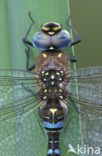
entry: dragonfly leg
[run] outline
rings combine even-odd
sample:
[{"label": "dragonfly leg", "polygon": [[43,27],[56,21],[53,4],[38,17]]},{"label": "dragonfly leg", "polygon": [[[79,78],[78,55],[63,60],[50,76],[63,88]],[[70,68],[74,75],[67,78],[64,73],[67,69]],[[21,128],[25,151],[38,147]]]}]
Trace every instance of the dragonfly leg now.
[{"label": "dragonfly leg", "polygon": [[26,47],[25,51],[27,60],[26,65],[26,69],[29,71],[33,70],[35,68],[35,64],[33,64],[30,68],[29,65],[29,59],[30,47],[28,46],[32,46],[33,47],[32,41],[31,43],[27,38],[29,34],[34,23],[34,21],[31,16],[31,12],[29,12],[28,15],[32,22],[28,29],[26,34],[24,38],[23,37],[23,42]]},{"label": "dragonfly leg", "polygon": [[74,57],[70,57],[70,61],[73,62],[77,62],[77,57],[73,56]]},{"label": "dragonfly leg", "polygon": [[70,96],[70,100],[73,106],[77,112],[78,113],[82,116],[84,115],[83,112],[81,112],[75,104],[71,97]]},{"label": "dragonfly leg", "polygon": [[23,43],[33,47],[33,46],[32,42],[27,39],[28,36],[30,32],[33,25],[34,25],[34,21],[32,17],[31,16],[31,12],[29,12],[28,15],[32,22],[28,29],[24,38],[23,39]]},{"label": "dragonfly leg", "polygon": [[25,49],[26,57],[27,61],[26,62],[26,69],[29,71],[33,70],[34,68],[35,70],[35,64],[33,64],[30,68],[29,63],[29,57],[30,49],[27,45],[27,49]]},{"label": "dragonfly leg", "polygon": [[69,98],[73,106],[77,112],[77,113],[81,113],[78,108],[75,104],[71,97]]},{"label": "dragonfly leg", "polygon": [[71,16],[71,14],[68,18],[68,21],[67,19],[66,23],[68,26],[73,32],[76,36],[77,38],[77,40],[73,41],[71,45],[74,45],[80,42],[81,40],[81,39],[79,35],[76,31],[73,26],[69,24],[69,23]]},{"label": "dragonfly leg", "polygon": [[[41,129],[42,135],[46,138],[43,125],[41,125],[41,123],[38,118],[37,116],[37,120],[39,125]],[[40,115],[39,114],[39,116],[40,116]]]}]

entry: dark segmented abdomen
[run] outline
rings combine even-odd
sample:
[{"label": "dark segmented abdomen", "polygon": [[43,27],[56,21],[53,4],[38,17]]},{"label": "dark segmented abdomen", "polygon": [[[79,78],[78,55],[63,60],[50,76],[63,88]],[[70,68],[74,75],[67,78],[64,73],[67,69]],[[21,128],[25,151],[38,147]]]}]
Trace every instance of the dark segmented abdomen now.
[{"label": "dark segmented abdomen", "polygon": [[60,148],[59,141],[59,137],[63,127],[63,121],[60,121],[56,123],[50,123],[46,121],[45,120],[43,124],[46,130],[46,132],[48,136],[49,140],[48,141],[48,149],[47,156],[61,156]]}]

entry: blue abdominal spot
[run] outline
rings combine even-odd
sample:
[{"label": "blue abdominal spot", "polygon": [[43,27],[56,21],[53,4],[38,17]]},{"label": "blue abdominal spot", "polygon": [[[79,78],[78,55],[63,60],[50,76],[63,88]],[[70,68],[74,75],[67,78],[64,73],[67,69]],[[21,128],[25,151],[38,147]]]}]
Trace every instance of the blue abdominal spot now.
[{"label": "blue abdominal spot", "polygon": [[52,154],[53,152],[53,150],[51,149],[49,149],[47,154]]},{"label": "blue abdominal spot", "polygon": [[43,127],[50,128],[59,128],[63,127],[63,121],[61,121],[55,124],[53,123],[51,123],[44,121],[43,125],[45,126]]},{"label": "blue abdominal spot", "polygon": [[59,149],[55,149],[54,151],[51,149],[49,149],[47,153],[48,155],[51,154],[56,153],[54,154],[60,155],[60,150]]},{"label": "blue abdominal spot", "polygon": [[56,154],[60,155],[60,150],[59,149],[55,149],[54,152]]}]

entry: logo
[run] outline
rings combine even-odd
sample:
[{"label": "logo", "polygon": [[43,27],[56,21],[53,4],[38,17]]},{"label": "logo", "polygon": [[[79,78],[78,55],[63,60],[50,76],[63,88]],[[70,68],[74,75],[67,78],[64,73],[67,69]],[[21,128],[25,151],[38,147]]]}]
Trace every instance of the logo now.
[{"label": "logo", "polygon": [[89,147],[87,145],[83,145],[82,148],[78,143],[77,146],[76,151],[74,148],[70,143],[69,146],[69,151],[68,149],[67,153],[72,152],[79,155],[80,154],[84,154],[82,155],[86,154],[90,156],[91,155],[95,155],[95,154],[100,156],[101,152],[100,147],[91,147],[93,146]]}]

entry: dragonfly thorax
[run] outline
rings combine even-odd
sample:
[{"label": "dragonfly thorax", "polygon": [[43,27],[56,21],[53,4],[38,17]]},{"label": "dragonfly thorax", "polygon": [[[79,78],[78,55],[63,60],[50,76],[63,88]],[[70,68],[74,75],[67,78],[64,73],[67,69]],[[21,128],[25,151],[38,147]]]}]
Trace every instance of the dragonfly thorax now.
[{"label": "dragonfly thorax", "polygon": [[57,85],[58,83],[63,81],[64,79],[64,71],[62,70],[48,70],[46,71],[47,70],[41,72],[41,76],[42,82],[46,83],[44,82],[49,83],[47,84],[54,86],[52,85]]}]

